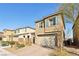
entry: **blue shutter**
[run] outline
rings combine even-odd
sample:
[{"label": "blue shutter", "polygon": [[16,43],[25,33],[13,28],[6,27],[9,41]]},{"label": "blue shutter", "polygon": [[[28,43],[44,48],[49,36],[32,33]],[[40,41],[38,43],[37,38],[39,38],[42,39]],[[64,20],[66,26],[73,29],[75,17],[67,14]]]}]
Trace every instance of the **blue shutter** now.
[{"label": "blue shutter", "polygon": [[59,22],[57,15],[56,18],[56,24],[60,23]]},{"label": "blue shutter", "polygon": [[48,20],[45,20],[45,27],[46,29],[49,25]]}]

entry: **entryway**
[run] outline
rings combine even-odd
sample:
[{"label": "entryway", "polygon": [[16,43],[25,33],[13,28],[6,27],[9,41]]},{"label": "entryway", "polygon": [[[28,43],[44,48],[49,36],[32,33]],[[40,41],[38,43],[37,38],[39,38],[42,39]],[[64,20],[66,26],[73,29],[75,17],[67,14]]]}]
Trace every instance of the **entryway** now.
[{"label": "entryway", "polygon": [[35,44],[35,37],[33,37],[33,44]]},{"label": "entryway", "polygon": [[0,41],[2,41],[2,37],[0,37]]}]

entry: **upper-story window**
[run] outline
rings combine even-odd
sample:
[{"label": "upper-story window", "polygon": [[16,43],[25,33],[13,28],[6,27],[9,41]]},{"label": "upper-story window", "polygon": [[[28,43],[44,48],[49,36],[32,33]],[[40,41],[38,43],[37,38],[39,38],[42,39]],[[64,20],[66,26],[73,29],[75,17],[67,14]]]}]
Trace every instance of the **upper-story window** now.
[{"label": "upper-story window", "polygon": [[20,33],[20,30],[18,28],[18,33]]},{"label": "upper-story window", "polygon": [[50,19],[50,26],[55,25],[59,24],[58,23],[58,21],[57,17],[52,17],[54,18]]},{"label": "upper-story window", "polygon": [[39,28],[42,28],[42,22],[39,23]]},{"label": "upper-story window", "polygon": [[16,31],[15,29],[15,33],[18,33]]},{"label": "upper-story window", "polygon": [[45,28],[49,27],[49,20],[47,18],[45,21]]},{"label": "upper-story window", "polygon": [[15,32],[15,33],[19,33],[19,29],[18,28]]}]

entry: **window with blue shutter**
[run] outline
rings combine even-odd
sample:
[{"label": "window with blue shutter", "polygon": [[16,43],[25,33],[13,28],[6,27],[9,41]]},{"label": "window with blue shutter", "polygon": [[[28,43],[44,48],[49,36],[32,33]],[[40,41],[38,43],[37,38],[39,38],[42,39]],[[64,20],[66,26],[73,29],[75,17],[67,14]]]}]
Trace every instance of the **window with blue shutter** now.
[{"label": "window with blue shutter", "polygon": [[49,24],[49,21],[47,20],[45,20],[45,28],[48,28]]},{"label": "window with blue shutter", "polygon": [[50,26],[57,25],[58,23],[58,17],[52,17],[54,18],[50,19]]},{"label": "window with blue shutter", "polygon": [[53,25],[56,25],[56,17],[54,17],[53,20]]},{"label": "window with blue shutter", "polygon": [[39,28],[42,28],[42,22],[39,22]]}]

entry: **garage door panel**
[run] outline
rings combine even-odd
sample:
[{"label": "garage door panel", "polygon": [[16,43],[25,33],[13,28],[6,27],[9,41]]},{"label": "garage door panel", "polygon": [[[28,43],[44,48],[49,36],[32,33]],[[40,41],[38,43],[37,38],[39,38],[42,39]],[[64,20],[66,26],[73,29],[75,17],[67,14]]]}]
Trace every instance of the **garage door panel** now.
[{"label": "garage door panel", "polygon": [[41,45],[47,47],[54,48],[55,46],[55,39],[56,39],[54,35],[50,36],[46,36],[40,37],[40,41],[42,39]]}]

